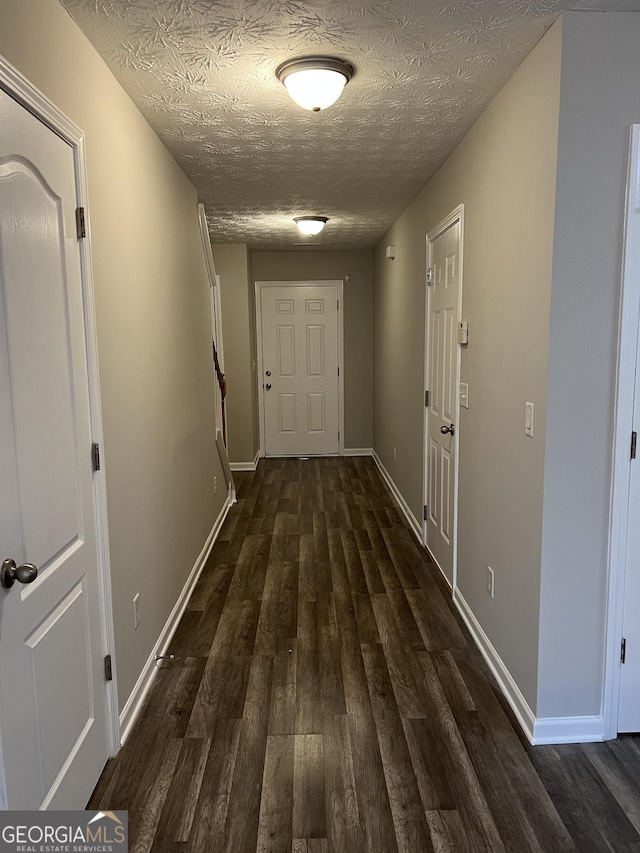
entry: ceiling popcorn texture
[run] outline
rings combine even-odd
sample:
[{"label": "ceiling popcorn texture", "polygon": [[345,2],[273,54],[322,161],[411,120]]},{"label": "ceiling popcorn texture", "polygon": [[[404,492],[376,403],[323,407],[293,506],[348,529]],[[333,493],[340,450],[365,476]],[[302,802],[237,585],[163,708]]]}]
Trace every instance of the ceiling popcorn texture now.
[{"label": "ceiling popcorn texture", "polygon": [[[256,249],[288,249],[301,242],[292,217],[306,213],[328,215],[329,223],[313,244],[328,248],[372,247],[429,179],[562,10],[570,8],[630,11],[640,8],[638,0],[380,0],[122,0],[61,0],[197,188],[214,242],[242,242]],[[309,113],[294,105],[274,71],[281,62],[304,55],[329,55],[348,60],[356,71],[337,104],[319,113]]]}]

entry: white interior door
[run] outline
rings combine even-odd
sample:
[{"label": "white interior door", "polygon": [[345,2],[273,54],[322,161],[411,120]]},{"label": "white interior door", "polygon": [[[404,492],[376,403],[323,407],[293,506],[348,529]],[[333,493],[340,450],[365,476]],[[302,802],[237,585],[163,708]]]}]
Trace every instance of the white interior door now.
[{"label": "white interior door", "polygon": [[260,286],[260,310],[262,353],[262,395],[265,455],[310,455],[337,454],[339,449],[338,309],[338,286],[334,285],[264,286]]},{"label": "white interior door", "polygon": [[[639,459],[635,458],[630,467],[626,565],[624,592],[623,636],[625,643],[624,662],[620,670],[620,685],[618,715],[618,732],[640,732],[640,534],[640,482]],[[636,379],[633,418],[633,430],[636,434],[640,433],[640,353],[636,353]],[[636,457],[640,455],[636,450]]]},{"label": "white interior door", "polygon": [[455,513],[457,471],[457,440],[455,434],[457,422],[459,377],[457,333],[461,286],[460,263],[460,220],[458,219],[430,242],[431,285],[429,289],[428,318],[428,382],[429,402],[427,418],[426,489],[427,518],[425,522],[426,545],[450,584],[454,583]]},{"label": "white interior door", "polygon": [[80,257],[75,225],[76,181],[73,148],[5,93],[0,91],[0,476],[0,559],[35,564],[39,573],[34,582],[0,590],[0,730],[7,802],[9,809],[83,808],[108,758],[104,676],[102,662],[95,510],[91,458],[92,446]]}]

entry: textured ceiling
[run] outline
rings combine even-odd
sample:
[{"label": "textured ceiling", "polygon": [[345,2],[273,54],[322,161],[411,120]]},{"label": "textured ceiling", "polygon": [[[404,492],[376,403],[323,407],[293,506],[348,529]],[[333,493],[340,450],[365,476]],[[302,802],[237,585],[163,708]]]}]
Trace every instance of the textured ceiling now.
[{"label": "textured ceiling", "polygon": [[[206,209],[211,235],[215,242],[242,242],[261,249],[289,248],[303,242],[291,219],[303,213],[324,214],[331,218],[321,236],[306,241],[327,248],[372,247],[427,181],[561,11],[567,9],[640,10],[639,0],[355,0],[61,0],[196,186]],[[332,55],[348,60],[357,71],[336,105],[320,113],[309,113],[294,105],[273,72],[285,59],[308,55]]]}]

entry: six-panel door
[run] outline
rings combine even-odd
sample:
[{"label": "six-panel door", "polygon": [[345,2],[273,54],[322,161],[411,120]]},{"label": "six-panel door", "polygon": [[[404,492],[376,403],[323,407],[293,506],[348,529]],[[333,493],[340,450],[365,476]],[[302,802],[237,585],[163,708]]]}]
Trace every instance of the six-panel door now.
[{"label": "six-panel door", "polygon": [[289,286],[264,286],[260,287],[263,373],[262,377],[265,436],[265,451],[267,455],[305,455],[334,454],[338,452],[338,286],[293,285]]},{"label": "six-panel door", "polygon": [[455,433],[458,385],[457,370],[457,329],[460,282],[459,253],[460,225],[457,221],[432,243],[432,277],[429,318],[429,392],[427,480],[427,545],[449,582],[453,584],[453,561],[456,470],[457,466]]}]

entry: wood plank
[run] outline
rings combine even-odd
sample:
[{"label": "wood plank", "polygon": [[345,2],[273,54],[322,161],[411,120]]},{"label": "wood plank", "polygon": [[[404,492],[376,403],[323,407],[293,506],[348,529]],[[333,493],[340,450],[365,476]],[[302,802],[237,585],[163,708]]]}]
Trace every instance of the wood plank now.
[{"label": "wood plank", "polygon": [[354,777],[357,781],[357,793],[361,820],[365,830],[365,851],[385,851],[385,853],[397,853],[398,847],[377,738],[375,726],[372,719],[355,715],[349,716],[349,729],[352,748]]},{"label": "wood plank", "polygon": [[400,718],[396,716],[375,720],[381,757],[395,830],[397,845],[400,853],[414,853],[414,851],[433,851],[433,844],[423,808]]},{"label": "wood plank", "polygon": [[409,752],[423,806],[426,812],[436,812],[447,811],[455,809],[455,800],[449,784],[443,763],[438,753],[435,730],[432,722],[428,718],[403,720],[403,724]]},{"label": "wood plank", "polygon": [[420,685],[416,680],[412,667],[407,665],[407,650],[402,644],[398,627],[393,614],[393,610],[387,594],[373,597],[373,608],[389,673],[400,715],[404,718],[414,718],[426,716],[426,703]]},{"label": "wood plank", "polygon": [[300,601],[298,609],[298,630],[296,672],[296,717],[295,730],[296,734],[322,734],[322,710],[320,694],[320,681],[317,620],[316,615],[316,602]]},{"label": "wood plank", "polygon": [[365,853],[364,829],[360,816],[358,801],[358,786],[355,780],[351,740],[347,715],[336,716],[326,715],[324,719],[323,739],[326,803],[326,813],[330,817],[327,828],[330,851],[350,851],[350,853]]},{"label": "wood plank", "polygon": [[211,743],[209,739],[194,739],[184,738],[181,750],[162,811],[154,840],[154,848],[158,842],[187,842],[189,838]]},{"label": "wood plank", "polygon": [[162,809],[172,781],[180,754],[182,743],[180,739],[171,739],[164,744],[164,748],[158,752],[153,761],[149,762],[133,799],[129,807],[129,829],[128,848],[131,853],[144,853],[150,849],[160,818]]},{"label": "wood plank", "polygon": [[318,603],[318,619],[319,641],[318,657],[321,709],[323,714],[340,715],[346,714],[346,705],[340,653],[340,643],[336,618],[335,601],[332,593],[324,593],[319,596]]},{"label": "wood plank", "polygon": [[278,648],[277,653],[273,660],[273,683],[272,687],[268,729],[270,735],[295,735],[296,709],[297,640],[278,641]]},{"label": "wood plank", "polygon": [[190,853],[208,853],[208,851],[224,849],[227,816],[240,738],[241,720],[220,720],[217,725],[203,776],[187,848]]},{"label": "wood plank", "polygon": [[252,654],[255,646],[257,627],[262,603],[258,600],[247,600],[242,603],[240,615],[231,650],[231,656],[243,656]]},{"label": "wood plank", "polygon": [[353,602],[359,638],[362,645],[377,644],[381,642],[375,617],[371,603],[371,598],[368,594],[354,593],[352,598]]},{"label": "wood plank", "polygon": [[230,853],[240,850],[252,850],[256,848],[260,810],[260,804],[268,728],[273,661],[269,658],[254,657],[251,669],[245,704],[245,716],[241,723],[237,754],[232,785],[228,798],[225,845],[214,849]]},{"label": "wood plank", "polygon": [[299,839],[326,838],[327,834],[325,802],[325,788],[323,742],[322,735],[312,734],[295,735],[293,783],[293,837]]},{"label": "wood plank", "polygon": [[593,767],[582,750],[577,750],[564,746],[555,746],[553,750],[557,760],[546,761],[541,771],[542,778],[555,801],[557,809],[579,850],[595,850],[599,843],[601,850],[606,850],[608,845],[614,850],[613,843],[628,844],[638,842],[638,834],[611,793],[597,774],[593,772]]},{"label": "wood plank", "polygon": [[289,853],[292,845],[294,748],[294,736],[268,736],[265,756],[257,840],[257,853]]},{"label": "wood plank", "polygon": [[501,838],[507,850],[516,849],[525,853],[544,853],[528,820],[527,808],[515,794],[509,778],[490,740],[483,728],[479,713],[475,711],[461,712],[456,713],[457,728],[460,732],[484,795]]}]

